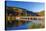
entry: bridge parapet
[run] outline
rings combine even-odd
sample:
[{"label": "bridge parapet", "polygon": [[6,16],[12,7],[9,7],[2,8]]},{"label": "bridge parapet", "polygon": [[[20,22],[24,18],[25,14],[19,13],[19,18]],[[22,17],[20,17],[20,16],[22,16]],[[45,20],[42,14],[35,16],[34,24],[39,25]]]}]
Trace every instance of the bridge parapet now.
[{"label": "bridge parapet", "polygon": [[26,17],[22,16],[20,17],[15,17],[19,20],[29,21],[34,20],[44,20],[44,16],[27,16],[29,17],[24,16]]}]

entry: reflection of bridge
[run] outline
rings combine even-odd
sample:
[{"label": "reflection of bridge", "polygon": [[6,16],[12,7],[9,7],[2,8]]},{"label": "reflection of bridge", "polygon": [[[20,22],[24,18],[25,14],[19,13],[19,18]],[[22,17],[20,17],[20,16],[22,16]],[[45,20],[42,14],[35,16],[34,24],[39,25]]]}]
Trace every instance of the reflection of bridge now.
[{"label": "reflection of bridge", "polygon": [[23,17],[16,17],[17,20],[29,21],[36,20],[44,20],[44,16],[30,16],[26,17],[22,16]]},{"label": "reflection of bridge", "polygon": [[17,17],[15,18],[19,21],[24,21],[26,24],[29,20],[30,23],[30,21],[34,23],[41,24],[42,24],[44,25],[45,21],[44,23],[45,17],[43,16],[30,16],[28,17]]}]

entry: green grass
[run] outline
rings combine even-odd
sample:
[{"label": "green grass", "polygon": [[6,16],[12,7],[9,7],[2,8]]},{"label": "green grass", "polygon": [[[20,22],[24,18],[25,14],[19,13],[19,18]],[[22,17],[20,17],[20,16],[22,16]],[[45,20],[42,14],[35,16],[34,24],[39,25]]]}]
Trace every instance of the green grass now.
[{"label": "green grass", "polygon": [[44,28],[44,24],[43,26],[40,24],[34,24],[34,22],[30,28],[33,29]]}]

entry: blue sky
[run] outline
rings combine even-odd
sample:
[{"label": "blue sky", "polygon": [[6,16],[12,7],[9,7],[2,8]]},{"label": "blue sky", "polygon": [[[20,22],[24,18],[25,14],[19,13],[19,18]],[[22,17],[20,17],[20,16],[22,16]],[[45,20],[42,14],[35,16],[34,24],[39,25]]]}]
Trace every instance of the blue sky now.
[{"label": "blue sky", "polygon": [[26,2],[14,1],[7,1],[6,6],[11,6],[18,7],[26,9],[30,11],[37,12],[44,10],[44,3],[36,2]]}]

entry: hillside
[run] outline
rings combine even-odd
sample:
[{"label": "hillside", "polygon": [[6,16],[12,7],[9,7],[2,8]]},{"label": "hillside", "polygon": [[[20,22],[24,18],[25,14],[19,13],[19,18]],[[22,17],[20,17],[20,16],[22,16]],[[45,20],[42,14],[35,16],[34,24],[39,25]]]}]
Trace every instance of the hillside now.
[{"label": "hillside", "polygon": [[8,7],[7,5],[6,9],[6,13],[9,14],[9,13],[14,14],[17,12],[20,12],[16,14],[20,14],[19,13],[23,16],[40,16],[38,14],[33,12],[26,9],[21,8],[17,7]]},{"label": "hillside", "polygon": [[45,11],[42,11],[38,12],[39,15],[44,16],[45,15]]}]

